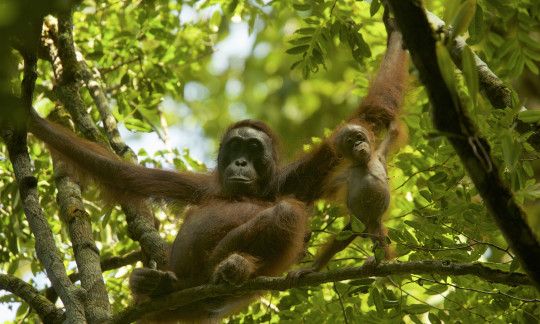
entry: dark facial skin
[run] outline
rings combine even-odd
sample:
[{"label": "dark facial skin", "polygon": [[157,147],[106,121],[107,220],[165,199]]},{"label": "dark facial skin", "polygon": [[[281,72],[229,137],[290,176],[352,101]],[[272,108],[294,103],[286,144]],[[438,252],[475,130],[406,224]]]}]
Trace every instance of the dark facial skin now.
[{"label": "dark facial skin", "polygon": [[368,131],[363,127],[358,125],[350,124],[344,127],[337,136],[336,145],[339,152],[346,158],[352,161],[354,165],[366,165],[369,161],[371,157],[371,145]]},{"label": "dark facial skin", "polygon": [[268,135],[261,131],[248,127],[242,127],[230,131],[222,141],[218,158],[218,168],[220,183],[222,184],[224,192],[231,195],[245,194],[256,196],[260,194],[268,183],[275,170],[272,159],[272,143]]}]

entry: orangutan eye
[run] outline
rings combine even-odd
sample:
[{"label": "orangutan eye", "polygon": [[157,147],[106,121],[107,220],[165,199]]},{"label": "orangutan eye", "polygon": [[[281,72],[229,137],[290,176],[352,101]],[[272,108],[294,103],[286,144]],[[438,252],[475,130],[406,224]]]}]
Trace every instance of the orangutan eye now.
[{"label": "orangutan eye", "polygon": [[249,149],[249,151],[254,152],[256,152],[261,151],[262,147],[261,143],[260,143],[257,141],[250,141],[248,145]]},{"label": "orangutan eye", "polygon": [[233,151],[236,151],[240,149],[240,145],[241,145],[239,140],[233,139],[229,142],[229,149]]}]

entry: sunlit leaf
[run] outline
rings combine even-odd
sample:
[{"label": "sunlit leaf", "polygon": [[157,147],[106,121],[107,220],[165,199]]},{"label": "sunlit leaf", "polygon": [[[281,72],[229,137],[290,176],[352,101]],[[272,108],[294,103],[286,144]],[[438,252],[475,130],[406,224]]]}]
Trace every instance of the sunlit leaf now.
[{"label": "sunlit leaf", "polygon": [[295,34],[307,35],[310,35],[314,33],[316,29],[314,28],[301,28],[297,30],[296,29]]},{"label": "sunlit leaf", "polygon": [[371,292],[371,294],[370,294],[373,300],[373,302],[376,308],[377,312],[379,316],[383,316],[384,312],[384,308],[382,298],[379,291],[376,287],[374,287]]},{"label": "sunlit leaf", "polygon": [[297,3],[293,4],[293,6],[296,10],[301,11],[306,11],[311,9],[312,7],[312,5],[308,3]]},{"label": "sunlit leaf", "polygon": [[468,30],[470,38],[466,40],[469,45],[473,45],[476,44],[482,40],[484,31],[484,27],[483,10],[481,6],[477,4],[476,7],[474,17],[471,21]]},{"label": "sunlit leaf", "polygon": [[366,227],[365,226],[356,216],[351,216],[351,219],[352,231],[356,233],[363,233]]},{"label": "sunlit leaf", "polygon": [[470,48],[466,46],[463,50],[462,55],[462,66],[465,79],[469,93],[475,107],[476,107],[477,96],[479,89],[479,79],[477,65],[476,67],[475,55]]},{"label": "sunlit leaf", "polygon": [[349,239],[354,233],[351,231],[346,230],[341,232],[336,236],[336,240],[341,241]]},{"label": "sunlit leaf", "polygon": [[381,6],[381,4],[379,0],[372,0],[371,2],[370,9],[370,14],[372,18],[379,10]]},{"label": "sunlit leaf", "polygon": [[464,0],[461,4],[457,15],[455,19],[452,24],[452,29],[449,41],[451,41],[463,33],[468,27],[472,19],[473,19],[476,7],[476,0]]},{"label": "sunlit leaf", "polygon": [[422,304],[411,304],[413,305],[409,305],[404,308],[403,309],[404,312],[408,314],[422,314],[429,311],[432,308],[428,305]]},{"label": "sunlit leaf", "polygon": [[454,70],[454,65],[450,55],[447,48],[440,43],[437,43],[436,47],[437,59],[438,65],[441,73],[446,85],[451,93],[455,105],[458,99],[455,97],[457,96],[456,91],[456,82]]},{"label": "sunlit leaf", "polygon": [[289,54],[297,54],[302,53],[308,50],[309,46],[310,45],[302,45],[298,46],[291,48],[286,51]]},{"label": "sunlit leaf", "polygon": [[124,124],[126,128],[132,131],[145,132],[151,132],[152,130],[151,126],[146,123],[142,121],[137,119],[132,118],[124,121]]},{"label": "sunlit leaf", "polygon": [[518,118],[522,121],[526,123],[535,123],[540,122],[540,111],[536,110],[525,110],[527,111],[523,111],[518,114]]}]

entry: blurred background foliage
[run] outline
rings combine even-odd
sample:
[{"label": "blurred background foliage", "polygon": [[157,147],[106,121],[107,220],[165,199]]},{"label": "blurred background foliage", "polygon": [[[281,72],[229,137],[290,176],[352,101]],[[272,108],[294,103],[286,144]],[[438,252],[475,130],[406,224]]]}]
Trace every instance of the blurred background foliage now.
[{"label": "blurred background foliage", "polygon": [[[297,157],[347,117],[365,95],[386,49],[386,36],[379,1],[327,0],[300,1],[224,0],[192,1],[157,0],[151,1],[119,0],[100,1],[82,0],[74,8],[74,39],[82,56],[101,82],[127,143],[137,150],[142,165],[202,171],[213,167],[220,136],[231,122],[247,118],[265,120],[280,136],[284,163]],[[384,222],[401,261],[445,259],[461,262],[478,262],[507,271],[519,271],[519,265],[487,211],[449,143],[432,129],[428,99],[411,65],[411,78],[401,119],[408,137],[389,161],[392,201]],[[269,322],[289,323],[453,322],[536,323],[540,320],[539,294],[531,287],[512,287],[494,284],[469,276],[403,275],[330,284],[263,295],[263,299],[226,320],[234,323]],[[473,19],[462,35],[476,52],[530,110],[539,110],[540,4],[537,0],[477,0]],[[531,227],[540,235],[539,156],[525,140],[531,134],[520,134],[512,128],[517,109],[496,110],[478,93],[472,99],[458,69],[459,94],[464,97],[481,134],[489,140],[503,175],[527,211]],[[26,222],[6,147],[0,144],[0,271],[19,276],[41,289],[50,285],[35,255],[34,240]],[[125,217],[119,208],[102,204],[95,187],[85,188],[85,200],[94,228],[94,236],[103,258],[123,255],[139,246],[127,237]],[[57,246],[70,272],[75,268],[68,235],[59,218],[49,153],[44,145],[31,137],[30,151],[39,185],[41,204],[57,240]],[[314,207],[312,223],[313,234],[304,263],[312,259],[312,254],[346,223],[347,210],[340,203],[321,201]],[[44,116],[55,107],[54,76],[49,62],[39,61],[34,105]],[[106,283],[115,313],[130,303],[127,267],[105,273]],[[328,266],[332,269],[358,266],[371,252],[371,241],[357,240]],[[28,2],[0,1],[0,26],[9,32],[29,12]],[[451,23],[459,12],[460,0],[426,0],[427,9]],[[22,60],[15,51],[10,52],[9,80],[2,88],[19,94],[22,77]],[[9,294],[0,297],[4,305],[0,312],[10,321],[23,319],[29,307]],[[164,237],[172,242],[182,218],[156,206]],[[96,123],[102,123],[87,88],[80,91]]]}]

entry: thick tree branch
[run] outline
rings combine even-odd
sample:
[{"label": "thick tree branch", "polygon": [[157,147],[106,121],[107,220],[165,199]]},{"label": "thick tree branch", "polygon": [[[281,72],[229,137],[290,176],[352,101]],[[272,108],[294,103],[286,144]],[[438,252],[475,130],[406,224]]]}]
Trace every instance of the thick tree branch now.
[{"label": "thick tree branch", "polygon": [[[122,204],[122,209],[126,213],[128,224],[128,230],[131,235],[130,237],[140,242],[141,246],[148,256],[145,261],[149,259],[156,261],[157,268],[162,269],[166,269],[168,265],[166,250],[167,243],[162,240],[157,231],[147,231],[147,228],[153,224],[157,229],[158,224],[154,216],[150,199],[143,199],[135,206],[132,204]],[[106,96],[98,81],[94,76],[81,53],[78,53],[78,60],[83,79],[94,101],[102,119],[109,143],[116,154],[125,159],[129,160],[133,163],[137,163],[137,155],[125,142],[120,135],[117,126],[117,122],[109,106]],[[144,235],[148,233],[152,235]]]},{"label": "thick tree branch", "polygon": [[[59,98],[66,109],[71,115],[75,123],[87,139],[97,142],[110,149],[110,145],[96,127],[92,119],[86,111],[84,102],[79,91],[79,83],[82,77],[78,64],[73,43],[73,31],[72,14],[69,10],[58,15],[58,31],[55,43],[62,68],[60,76],[54,89]],[[49,28],[50,31],[54,29]]]},{"label": "thick tree branch", "polygon": [[449,89],[446,85],[437,62],[436,49],[436,39],[426,16],[425,10],[420,1],[406,0],[389,0],[398,24],[403,34],[406,46],[409,50],[423,82],[429,95],[432,106],[432,117],[434,125],[437,129],[446,134],[463,163],[486,205],[489,212],[493,217],[512,249],[519,259],[523,267],[537,287],[540,288],[540,262],[536,259],[540,252],[540,246],[534,234],[526,222],[526,215],[514,199],[513,195],[501,178],[497,167],[491,157],[489,143],[480,137],[471,119],[467,115],[464,107],[455,89]]},{"label": "thick tree branch", "polygon": [[[475,54],[474,57],[478,71],[480,88],[485,97],[489,100],[493,107],[497,109],[503,109],[512,106],[512,91],[489,69],[488,65]],[[520,133],[535,132],[526,141],[538,151],[540,151],[540,129],[537,125],[530,123],[525,123],[517,118],[516,123],[516,128]],[[453,61],[459,69],[462,69],[462,57],[463,49],[468,46],[464,40],[460,37],[456,37],[449,45],[449,51]],[[428,19],[439,28],[445,27],[445,22],[432,13],[428,12]],[[451,26],[445,31],[449,34]]]},{"label": "thick tree branch", "polygon": [[[31,230],[34,234],[36,254],[42,263],[52,284],[66,307],[67,323],[85,323],[85,316],[83,302],[85,291],[74,286],[68,278],[62,259],[58,253],[52,232],[40,206],[37,188],[37,179],[31,174],[31,163],[27,148],[26,129],[20,125],[16,128],[2,128],[1,133],[6,143],[17,181],[24,211]],[[32,102],[34,85],[37,77],[36,67],[37,61],[37,52],[30,50],[23,53],[24,63],[24,77],[22,85],[22,107],[16,107],[26,112],[30,112]]]},{"label": "thick tree branch", "polygon": [[33,286],[18,278],[7,274],[0,274],[0,289],[8,291],[24,300],[38,315],[42,319],[44,323],[59,324],[64,322],[65,318],[65,314],[59,309],[55,307],[55,305],[44,296],[39,293]]},{"label": "thick tree branch", "polygon": [[[61,101],[72,116],[76,125],[88,139],[102,144],[109,149],[111,149],[109,142],[104,139],[86,111],[85,106],[79,93],[79,79],[85,78],[75,54],[75,46],[73,42],[72,33],[73,28],[71,14],[65,14],[60,17],[58,24],[53,17],[48,17],[45,22],[46,32],[42,40],[42,48],[41,55],[51,63],[57,77],[57,82],[55,89]],[[151,259],[155,261],[159,269],[166,269],[168,265],[167,252],[167,244],[161,237],[156,229],[152,207],[149,200],[141,200],[136,203],[122,204],[122,208],[125,213],[128,226],[128,233],[131,238],[139,242],[146,256],[146,260]],[[129,156],[136,162],[136,156],[126,144],[119,137],[113,117],[111,121],[109,108],[105,106],[98,89],[94,86],[89,90],[97,99],[96,103],[104,120],[104,124],[108,127],[107,132],[110,140],[116,152],[125,156]],[[91,79],[86,76],[90,87]],[[115,125],[113,131],[111,123]]]},{"label": "thick tree branch", "polygon": [[147,314],[186,305],[206,298],[222,296],[239,295],[250,292],[271,290],[282,291],[297,287],[308,286],[315,286],[324,283],[363,278],[375,276],[380,277],[405,274],[432,274],[458,276],[467,275],[472,275],[487,281],[508,285],[531,285],[532,283],[526,275],[518,273],[510,273],[489,268],[480,264],[461,264],[448,261],[433,260],[429,261],[408,262],[402,263],[398,262],[367,267],[360,267],[308,274],[301,277],[295,285],[290,286],[290,281],[283,277],[259,277],[246,283],[240,287],[235,287],[228,285],[206,285],[190,288],[163,296],[149,301],[133,305],[114,315],[112,323],[117,324],[130,323]]},{"label": "thick tree branch", "polygon": [[77,57],[82,75],[82,78],[99,112],[102,119],[103,125],[112,148],[116,154],[124,158],[130,158],[132,162],[136,163],[137,161],[135,152],[126,144],[120,135],[117,126],[117,122],[109,106],[108,101],[104,92],[98,81],[92,72],[91,68],[89,67],[81,53],[77,50]]},{"label": "thick tree branch", "polygon": [[[86,210],[82,201],[82,197],[80,185],[76,176],[66,164],[53,153],[52,156],[54,171],[54,177],[58,191],[57,194],[57,202],[60,208],[60,213],[63,222],[67,225],[72,243],[75,258],[80,275],[82,287],[88,292],[87,298],[93,302],[86,304],[86,314],[88,323],[102,323],[108,320],[111,315],[110,305],[100,265],[100,258],[99,251],[93,239],[92,227],[90,217]],[[52,120],[61,124],[65,125],[68,123],[61,121],[61,114],[59,110],[54,110]]]}]

